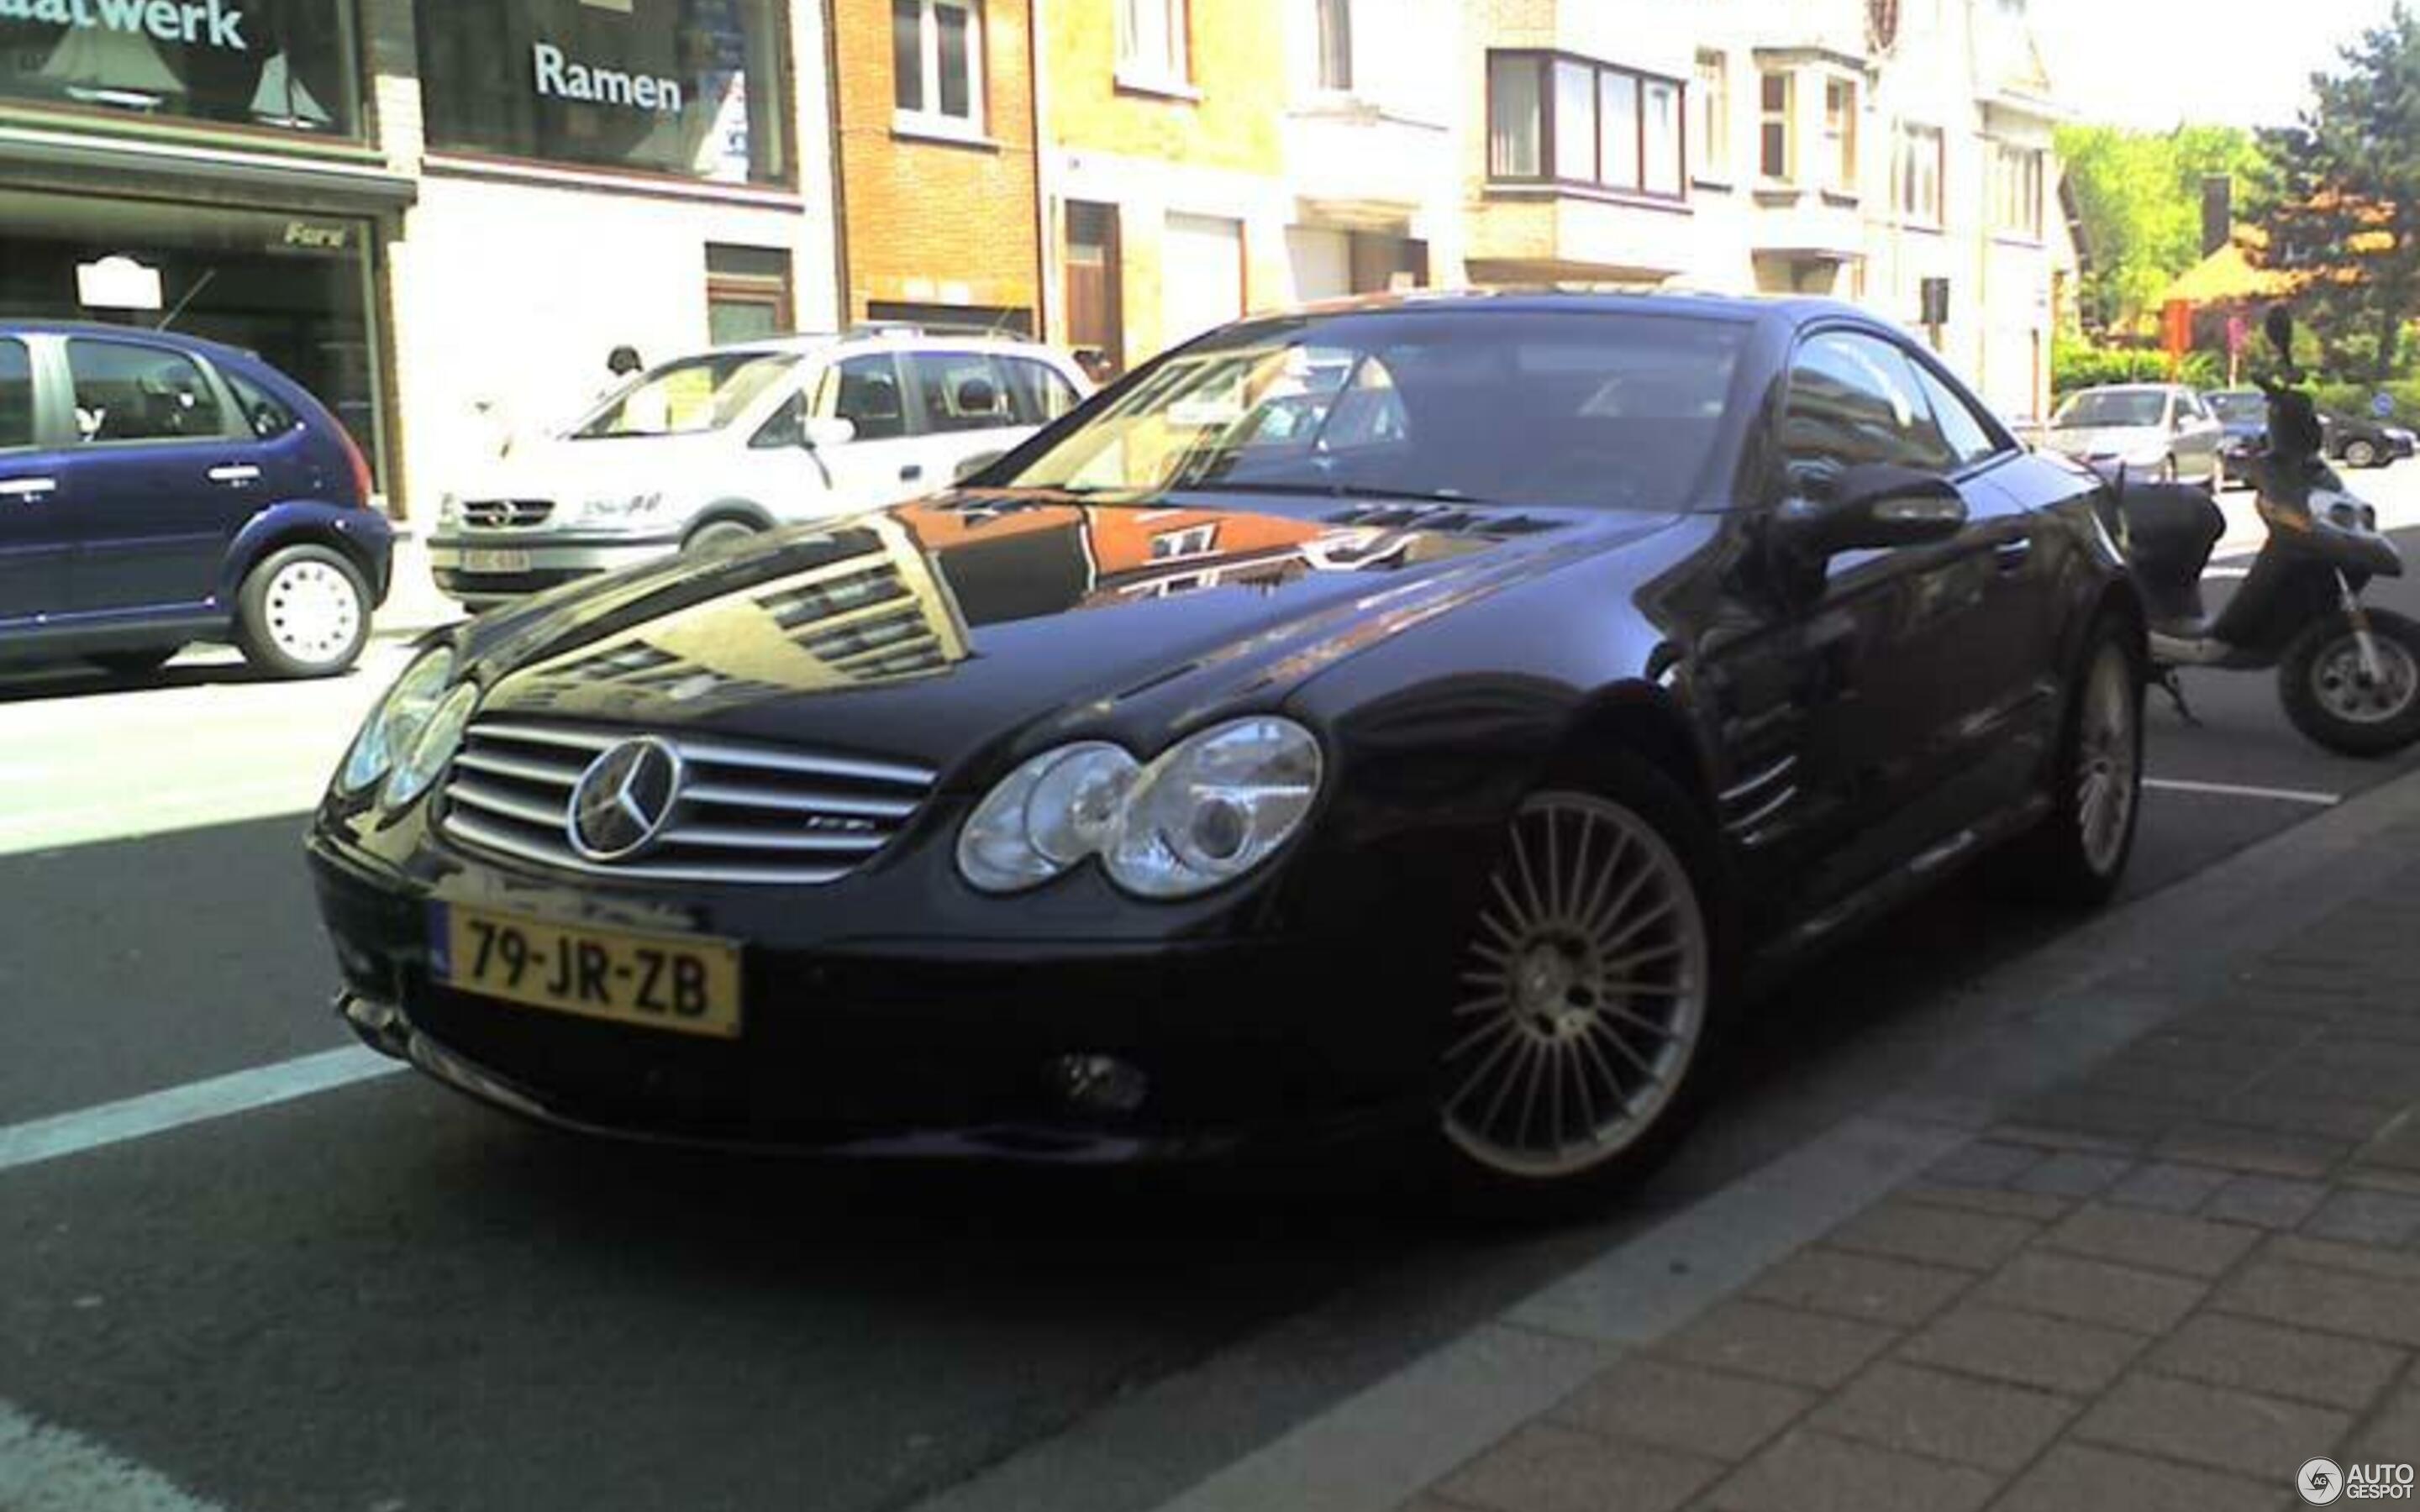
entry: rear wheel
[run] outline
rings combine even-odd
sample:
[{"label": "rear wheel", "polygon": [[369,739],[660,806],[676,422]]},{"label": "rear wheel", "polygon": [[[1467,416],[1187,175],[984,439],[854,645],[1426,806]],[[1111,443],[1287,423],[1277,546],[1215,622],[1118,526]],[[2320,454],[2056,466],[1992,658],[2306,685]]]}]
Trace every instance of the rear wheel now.
[{"label": "rear wheel", "polygon": [[2017,842],[2008,859],[2008,877],[2024,897],[2055,906],[2090,908],[2106,902],[2116,892],[2131,855],[2139,811],[2142,750],[2143,670],[2130,636],[2118,619],[2102,619],[2089,639],[2063,729],[2053,781],[2053,810],[2035,830]]},{"label": "rear wheel", "polygon": [[370,628],[370,594],[360,571],[337,550],[318,545],[300,545],[281,549],[257,565],[246,579],[239,594],[240,644],[248,661],[278,677],[300,678],[333,675],[351,666],[366,643]]},{"label": "rear wheel", "polygon": [[2374,756],[2399,750],[2420,738],[2420,624],[2388,610],[2366,609],[2377,661],[2374,666],[2366,663],[2361,642],[2350,619],[2339,612],[2305,632],[2288,650],[2278,672],[2280,696],[2289,719],[2304,736],[2330,749],[2355,756]]},{"label": "rear wheel", "polygon": [[1651,767],[1624,762],[1591,792],[1558,788],[1534,793],[1514,815],[1500,860],[1467,933],[1445,1039],[1434,1134],[1451,1186],[1470,1207],[1500,1216],[1543,1217],[1579,1211],[1649,1172],[1674,1146],[1703,1096],[1720,1009],[1712,834],[1688,800]]},{"label": "rear wheel", "polygon": [[2342,453],[2342,460],[2349,466],[2358,469],[2367,469],[2378,464],[2380,454],[2375,444],[2365,439],[2357,438],[2347,442]]},{"label": "rear wheel", "polygon": [[116,677],[130,680],[145,677],[156,672],[177,655],[181,646],[167,646],[94,654],[85,658]]}]

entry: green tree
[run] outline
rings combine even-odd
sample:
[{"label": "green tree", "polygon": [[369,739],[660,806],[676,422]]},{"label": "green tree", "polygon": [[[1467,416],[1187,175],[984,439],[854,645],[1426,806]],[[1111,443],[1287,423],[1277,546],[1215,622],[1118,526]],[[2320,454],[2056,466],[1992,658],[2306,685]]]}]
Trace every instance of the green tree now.
[{"label": "green tree", "polygon": [[2242,185],[2250,181],[2258,167],[2259,150],[2250,133],[2229,127],[2188,126],[2172,132],[2135,131],[2107,125],[2075,125],[2060,129],[2055,144],[2077,205],[2089,256],[2078,294],[2088,326],[2129,334],[2143,334],[2158,316],[2162,292],[2173,279],[2200,260],[2202,182],[2206,177],[2227,176]]},{"label": "green tree", "polygon": [[2260,258],[2297,278],[2296,306],[2321,340],[2327,365],[2335,376],[2381,382],[2403,370],[2405,327],[2420,305],[2420,23],[2400,0],[2387,20],[2342,50],[2338,70],[2313,76],[2314,102],[2296,126],[2261,131],[2268,167],[2256,185],[2256,214],[2268,240]]}]

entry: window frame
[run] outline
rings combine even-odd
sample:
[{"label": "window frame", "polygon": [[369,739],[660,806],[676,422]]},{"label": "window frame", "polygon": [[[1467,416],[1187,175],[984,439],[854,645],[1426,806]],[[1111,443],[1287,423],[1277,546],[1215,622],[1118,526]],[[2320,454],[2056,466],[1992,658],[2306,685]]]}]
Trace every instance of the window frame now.
[{"label": "window frame", "polygon": [[[1896,219],[1903,224],[1940,230],[1947,225],[1947,132],[1943,127],[1928,123],[1904,121],[1898,126],[1892,205]],[[1919,159],[1916,149],[1930,141],[1931,203],[1929,211],[1916,201],[1922,197],[1915,193],[1923,181],[1916,171]]]},{"label": "window frame", "polygon": [[22,441],[11,441],[4,435],[0,435],[0,455],[48,450],[44,421],[44,379],[41,349],[23,335],[0,335],[0,347],[13,347],[23,355],[27,400],[25,436]]},{"label": "window frame", "polygon": [[[1770,186],[1797,187],[1801,176],[1796,116],[1798,70],[1792,68],[1766,68],[1758,69],[1758,109],[1757,176],[1759,182]],[[1777,172],[1770,165],[1767,148],[1768,133],[1778,129],[1781,162]],[[1782,85],[1782,100],[1777,106],[1767,102],[1765,85],[1777,80]]]},{"label": "window frame", "polygon": [[[814,419],[848,418],[839,413],[843,370],[850,363],[876,362],[887,364],[899,405],[900,429],[897,435],[873,437],[858,434],[845,445],[869,444],[914,440],[932,434],[924,425],[921,407],[909,390],[897,350],[880,349],[838,352],[828,359],[814,376],[812,383],[801,382],[800,388],[807,395],[808,417]],[[830,394],[830,410],[826,410],[827,389]]]},{"label": "window frame", "polygon": [[[1921,379],[1926,369],[1931,365],[1916,347],[1879,328],[1854,321],[1828,321],[1808,325],[1794,332],[1785,364],[1782,397],[1766,423],[1770,428],[1769,454],[1776,475],[1768,491],[1768,507],[1791,496],[1788,425],[1804,352],[1819,341],[1838,337],[1866,340],[1897,354],[1916,379],[1915,397],[1922,401],[1924,414],[1931,422],[1946,454],[1951,451],[1946,432],[1941,429],[1931,394]],[[2003,448],[1976,462],[1958,460],[1938,468],[1902,460],[1897,464],[1936,473],[1951,482],[1969,476],[2006,455],[2008,438],[1997,423],[1988,423],[1985,433]],[[1978,419],[1988,419],[1969,406],[1969,412]],[[1934,367],[1935,378],[1945,377]]]},{"label": "window frame", "polygon": [[[121,449],[221,444],[230,441],[257,444],[261,441],[241,416],[230,391],[213,364],[198,353],[167,344],[141,339],[139,334],[90,333],[80,332],[65,336],[56,347],[57,373],[64,383],[69,426],[62,449],[72,455],[84,455],[100,448]],[[79,344],[126,347],[183,362],[196,371],[216,406],[219,425],[216,431],[183,435],[133,437],[99,440],[85,437],[76,419],[79,383],[74,369],[74,349]]]},{"label": "window frame", "polygon": [[1734,172],[1730,125],[1730,54],[1703,49],[1696,54],[1691,86],[1695,94],[1686,98],[1690,115],[1697,122],[1698,153],[1688,166],[1693,179],[1730,183]]},{"label": "window frame", "polygon": [[[1529,63],[1537,82],[1539,171],[1531,176],[1500,171],[1492,140],[1488,150],[1487,181],[1491,186],[1553,187],[1674,205],[1686,204],[1689,192],[1687,82],[1559,50],[1514,48],[1486,51],[1486,108],[1491,140],[1497,116],[1499,67]],[[1587,151],[1595,167],[1591,177],[1573,177],[1557,171],[1562,131],[1569,128],[1559,120],[1555,72],[1563,65],[1590,70]],[[1607,76],[1625,80],[1631,85],[1633,180],[1626,184],[1606,178],[1602,110]],[[1668,87],[1674,95],[1672,161],[1668,170],[1672,190],[1649,189],[1648,101],[1651,85]]]},{"label": "window frame", "polygon": [[[1853,197],[1858,194],[1859,116],[1862,105],[1862,90],[1856,79],[1828,72],[1823,76],[1824,102],[1820,191],[1837,195]],[[1836,101],[1844,101],[1836,118]]]},{"label": "window frame", "polygon": [[[982,0],[909,0],[918,8],[919,105],[902,104],[895,36],[892,46],[893,99],[893,131],[905,134],[972,141],[985,140],[988,130],[988,74],[985,53],[988,32]],[[960,116],[942,110],[941,29],[939,12],[945,8],[962,11],[968,17],[967,74],[968,115]],[[893,27],[899,0],[894,0]]]},{"label": "window frame", "polygon": [[[1192,71],[1193,50],[1190,45],[1190,0],[1118,0],[1113,12],[1113,82],[1121,88],[1152,93],[1189,96],[1195,93]],[[1146,57],[1140,52],[1143,41],[1128,19],[1136,7],[1149,7],[1159,17],[1162,56]]]},{"label": "window frame", "polygon": [[2048,167],[2046,149],[1993,138],[1992,145],[1992,229],[1996,235],[2038,242],[2043,240]]},{"label": "window frame", "polygon": [[1353,11],[1355,0],[1309,0],[1312,8],[1312,78],[1315,90],[1326,95],[1351,95],[1355,87],[1353,35]]}]

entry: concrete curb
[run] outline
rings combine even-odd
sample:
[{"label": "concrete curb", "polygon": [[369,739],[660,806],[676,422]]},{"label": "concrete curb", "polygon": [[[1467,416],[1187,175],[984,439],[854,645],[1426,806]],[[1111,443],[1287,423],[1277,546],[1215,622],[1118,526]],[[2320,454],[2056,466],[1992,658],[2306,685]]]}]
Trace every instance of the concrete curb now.
[{"label": "concrete curb", "polygon": [[[2420,825],[2420,772],[2381,785],[2163,890],[2109,912],[1986,974],[1951,1009],[1900,1035],[1896,1052],[1915,1069],[1895,1093],[1807,1143],[1669,1216],[1173,1496],[1153,1495],[1157,1512],[1388,1512],[1552,1405],[1633,1346],[1658,1339],[1993,1124],[2016,1100],[2071,1079],[2226,982],[2233,964],[2266,951],[2410,865],[2410,855],[2371,843],[2395,828]],[[1060,1471],[1109,1458],[1099,1444],[1058,1448],[1048,1441],[924,1503],[927,1512],[979,1512],[1050,1504],[1035,1495]],[[2218,942],[2207,955],[2179,962],[2180,942]]]}]

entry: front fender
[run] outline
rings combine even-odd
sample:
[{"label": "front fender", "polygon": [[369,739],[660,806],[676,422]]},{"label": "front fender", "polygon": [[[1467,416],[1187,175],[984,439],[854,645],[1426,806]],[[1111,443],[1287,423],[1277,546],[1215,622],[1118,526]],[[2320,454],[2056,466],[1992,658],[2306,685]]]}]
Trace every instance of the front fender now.
[{"label": "front fender", "polygon": [[244,579],[259,563],[277,550],[301,543],[329,546],[341,551],[360,569],[370,585],[374,606],[384,603],[392,584],[395,532],[386,517],[374,509],[335,505],[315,501],[288,501],[271,504],[254,515],[237,534],[222,564],[218,587],[219,601],[232,606]]}]

